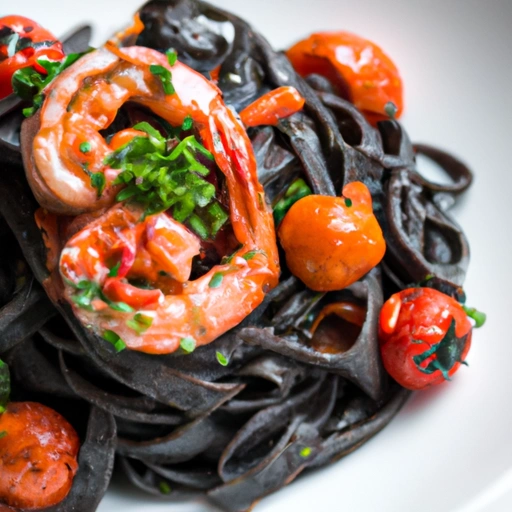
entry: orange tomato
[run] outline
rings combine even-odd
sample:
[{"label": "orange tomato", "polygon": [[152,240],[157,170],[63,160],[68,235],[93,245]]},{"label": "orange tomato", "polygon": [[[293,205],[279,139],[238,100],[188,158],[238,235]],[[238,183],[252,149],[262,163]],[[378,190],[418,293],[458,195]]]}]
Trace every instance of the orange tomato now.
[{"label": "orange tomato", "polygon": [[376,45],[368,40],[347,32],[327,32],[313,34],[308,38],[301,41],[288,50],[286,54],[297,72],[303,77],[313,73],[319,74],[326,77],[338,88],[341,95],[353,103],[362,111],[371,122],[388,118],[386,105],[391,102],[396,108],[395,117],[399,118],[403,109],[403,88],[402,81],[396,66],[390,58]]},{"label": "orange tomato", "polygon": [[0,415],[0,431],[7,434],[0,439],[0,500],[11,506],[24,509],[34,509],[50,507],[62,501],[68,494],[78,467],[77,458],[79,447],[79,438],[72,426],[57,412],[39,403],[25,402],[12,402],[7,407],[7,411]]},{"label": "orange tomato", "polygon": [[331,291],[345,288],[362,277],[382,260],[386,247],[382,231],[373,213],[371,196],[367,187],[361,182],[353,182],[345,186],[343,190],[344,198],[318,195],[306,196],[294,204],[284,218],[279,228],[279,238],[286,255],[286,261],[290,271],[311,289],[317,291]]}]

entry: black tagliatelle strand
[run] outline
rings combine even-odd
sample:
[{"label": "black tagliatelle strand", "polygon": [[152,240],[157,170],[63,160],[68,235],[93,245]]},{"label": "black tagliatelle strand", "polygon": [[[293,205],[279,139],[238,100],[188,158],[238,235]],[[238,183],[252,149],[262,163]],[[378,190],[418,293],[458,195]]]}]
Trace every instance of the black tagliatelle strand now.
[{"label": "black tagliatelle strand", "polygon": [[[274,206],[296,178],[303,178],[316,194],[338,195],[344,184],[357,180],[364,182],[372,193],[375,212],[386,236],[387,250],[384,262],[358,282],[342,291],[319,294],[307,289],[284,267],[279,285],[268,294],[263,304],[235,329],[189,355],[152,356],[136,352],[117,352],[82,326],[66,302],[51,303],[40,285],[47,279],[46,250],[33,214],[38,207],[26,182],[20,156],[19,133],[22,116],[12,97],[0,102],[0,355],[11,367],[14,399],[39,401],[57,409],[76,427],[82,439],[78,473],[68,498],[50,511],[94,511],[106,490],[111,475],[115,451],[120,467],[137,488],[173,501],[201,495],[228,512],[248,511],[255,501],[289,483],[303,471],[335,462],[380,431],[395,416],[409,394],[387,379],[379,357],[377,323],[381,303],[400,288],[434,275],[428,284],[454,296],[460,293],[468,262],[469,246],[461,230],[445,211],[471,183],[471,173],[461,162],[441,151],[425,145],[412,145],[400,124],[392,120],[380,122],[375,130],[352,104],[337,95],[329,81],[320,76],[298,77],[284,55],[273,50],[261,35],[238,17],[198,0],[152,0],[139,10],[145,28],[136,43],[163,51],[175,47],[181,60],[205,75],[220,66],[219,81],[226,103],[238,111],[271,89],[284,85],[294,85],[306,100],[305,110],[273,126],[249,130],[268,201]],[[341,301],[366,309],[365,322],[360,328],[342,321],[311,333],[310,326],[326,305]],[[417,154],[435,161],[453,181],[443,186],[426,180],[417,169]],[[327,351],[317,348],[326,345],[334,349]]]}]

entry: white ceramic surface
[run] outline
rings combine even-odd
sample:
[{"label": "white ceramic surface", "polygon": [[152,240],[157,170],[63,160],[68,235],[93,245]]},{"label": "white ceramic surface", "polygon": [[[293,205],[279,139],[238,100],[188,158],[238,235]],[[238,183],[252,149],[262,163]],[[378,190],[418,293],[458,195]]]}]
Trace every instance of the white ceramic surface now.
[{"label": "white ceramic surface", "polygon": [[[304,478],[261,502],[256,512],[305,511],[392,512],[504,512],[512,510],[512,444],[509,437],[512,424],[512,349],[509,319],[512,312],[510,289],[512,246],[509,223],[512,219],[512,171],[506,148],[511,146],[512,92],[512,0],[314,0],[212,0],[246,18],[277,47],[283,47],[315,30],[344,28],[374,40],[388,52],[400,68],[406,87],[406,115],[402,119],[413,140],[426,142],[446,148],[467,161],[476,173],[475,185],[453,211],[471,241],[472,261],[465,288],[470,302],[488,313],[488,324],[475,335],[468,368],[463,368],[451,384],[414,396],[391,425],[369,443],[335,465]],[[96,29],[94,43],[99,44],[111,33],[128,22],[140,0],[26,0],[17,3],[0,0],[0,14],[18,13],[31,17],[58,34],[83,21],[93,22]],[[116,481],[98,511],[149,512],[207,512],[214,510],[203,503],[169,505],[128,489]]]}]

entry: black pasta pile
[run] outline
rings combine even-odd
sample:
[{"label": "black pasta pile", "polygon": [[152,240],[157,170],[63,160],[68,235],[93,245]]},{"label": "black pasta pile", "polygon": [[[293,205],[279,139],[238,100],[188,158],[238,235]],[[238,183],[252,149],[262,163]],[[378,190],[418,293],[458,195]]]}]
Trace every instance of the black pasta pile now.
[{"label": "black pasta pile", "polygon": [[[377,338],[378,314],[385,297],[432,274],[429,284],[453,295],[463,283],[469,256],[468,242],[446,211],[471,183],[471,172],[456,159],[432,147],[412,144],[398,121],[388,120],[373,128],[353,105],[337,95],[327,79],[312,74],[304,80],[296,74],[284,54],[275,52],[264,38],[238,17],[198,0],[152,0],[139,10],[145,29],[133,43],[163,51],[175,47],[181,61],[206,75],[220,65],[219,84],[227,104],[239,111],[269,90],[286,85],[294,86],[306,100],[305,110],[273,126],[249,129],[268,201],[274,206],[294,180],[302,176],[316,194],[336,195],[346,183],[357,180],[364,182],[372,193],[375,212],[386,236],[387,250],[384,262],[359,282],[342,291],[321,294],[306,289],[284,266],[279,286],[268,294],[263,304],[238,326],[214,342],[188,355],[153,356],[129,351],[119,353],[81,325],[65,302],[52,303],[40,284],[47,278],[46,250],[33,216],[37,205],[26,182],[19,149],[20,111],[0,101],[0,357],[10,364],[13,383],[13,399],[39,401],[60,411],[77,429],[82,438],[78,473],[68,498],[48,511],[94,511],[107,489],[115,462],[135,486],[169,501],[203,495],[226,512],[248,511],[254,502],[285,485],[302,472],[329,464],[348,454],[382,429],[398,411],[409,394],[387,378],[381,364]],[[318,332],[327,338],[311,340],[310,324],[327,303],[351,302],[368,310],[361,330],[342,320]],[[419,175],[415,157],[420,154],[434,161],[452,178],[452,184],[440,186]],[[315,349],[320,343],[338,347],[329,353]],[[230,362],[226,367],[218,363],[217,351]]]}]

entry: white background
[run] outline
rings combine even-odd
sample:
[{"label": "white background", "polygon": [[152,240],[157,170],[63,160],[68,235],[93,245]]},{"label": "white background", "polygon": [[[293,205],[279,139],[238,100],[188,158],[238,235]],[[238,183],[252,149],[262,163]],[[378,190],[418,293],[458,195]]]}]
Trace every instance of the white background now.
[{"label": "white background", "polygon": [[[454,210],[472,245],[472,261],[466,285],[468,302],[489,313],[486,328],[476,333],[469,359],[470,368],[463,368],[452,384],[414,396],[393,423],[372,441],[337,464],[298,481],[257,505],[256,512],[296,511],[399,512],[504,512],[512,510],[512,451],[512,348],[510,328],[512,302],[510,294],[512,255],[511,228],[512,163],[510,158],[512,107],[512,0],[357,0],[252,0],[217,0],[217,4],[243,15],[277,47],[284,47],[313,31],[343,29],[368,37],[381,45],[399,66],[406,86],[406,114],[402,119],[413,140],[430,143],[449,150],[469,163],[476,175],[475,185]],[[127,23],[139,4],[139,0],[26,0],[17,3],[1,0],[0,15],[19,13],[31,17],[58,35],[80,22],[91,21],[96,27],[94,43],[99,45],[107,36]],[[202,503],[169,506],[123,487],[122,481],[117,483],[101,505],[100,512],[122,508],[124,512],[204,512],[212,510]]]}]

